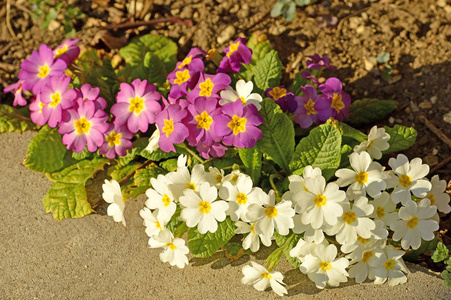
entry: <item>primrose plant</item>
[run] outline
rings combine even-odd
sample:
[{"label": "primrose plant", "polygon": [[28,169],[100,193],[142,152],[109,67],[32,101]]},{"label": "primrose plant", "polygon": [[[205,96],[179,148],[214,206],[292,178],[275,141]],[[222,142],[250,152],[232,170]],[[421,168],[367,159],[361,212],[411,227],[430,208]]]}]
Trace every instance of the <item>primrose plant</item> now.
[{"label": "primrose plant", "polygon": [[[451,209],[444,183],[436,176],[428,180],[429,167],[417,157],[410,161],[402,153],[387,160],[387,154],[404,150],[415,142],[416,130],[403,126],[372,128],[368,135],[350,126],[371,122],[384,117],[396,107],[396,102],[373,99],[351,100],[339,79],[333,77],[319,83],[320,73],[325,69],[335,70],[327,56],[308,56],[307,68],[298,73],[289,88],[281,83],[282,64],[263,33],[252,35],[249,41],[239,38],[221,52],[194,48],[180,61],[176,61],[177,45],[163,36],[147,35],[135,38],[119,52],[126,63],[115,68],[107,56],[101,57],[92,49],[80,54],[77,39],[69,39],[54,50],[44,44],[22,63],[18,82],[4,89],[14,93],[14,106],[27,106],[28,110],[18,109],[4,105],[0,107],[0,131],[40,130],[30,143],[23,163],[28,169],[45,173],[54,183],[43,199],[45,209],[57,219],[82,217],[91,213],[104,201],[108,203],[107,214],[125,226],[124,210],[128,201],[144,194],[147,200],[140,212],[150,248],[161,248],[161,261],[182,268],[189,264],[188,256],[209,257],[222,247],[233,260],[275,243],[279,246],[268,256],[265,266],[252,262],[244,267],[242,282],[262,291],[269,287],[280,296],[287,293],[282,274],[274,269],[283,255],[320,288],[336,286],[352,277],[359,283],[368,279],[377,284],[387,282],[391,285],[406,282],[408,270],[402,258],[406,250],[419,249],[424,241],[434,241],[439,219],[437,212],[449,213]],[[103,185],[103,201],[93,204],[84,187],[103,169],[109,178]]]}]

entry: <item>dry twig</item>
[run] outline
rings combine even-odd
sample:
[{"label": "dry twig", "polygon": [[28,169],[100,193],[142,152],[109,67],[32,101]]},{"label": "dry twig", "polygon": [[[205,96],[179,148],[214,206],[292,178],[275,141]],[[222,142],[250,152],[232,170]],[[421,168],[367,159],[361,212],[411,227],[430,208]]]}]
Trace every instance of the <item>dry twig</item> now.
[{"label": "dry twig", "polygon": [[420,120],[424,123],[429,130],[430,130],[441,140],[451,149],[451,139],[450,139],[439,129],[434,125],[424,116],[420,116]]}]

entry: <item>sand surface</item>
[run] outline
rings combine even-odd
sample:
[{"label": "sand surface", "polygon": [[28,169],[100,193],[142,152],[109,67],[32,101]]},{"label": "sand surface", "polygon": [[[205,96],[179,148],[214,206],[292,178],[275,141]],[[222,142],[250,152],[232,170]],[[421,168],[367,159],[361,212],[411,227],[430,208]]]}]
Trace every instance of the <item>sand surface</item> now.
[{"label": "sand surface", "polygon": [[[103,213],[93,214],[80,219],[56,221],[51,214],[46,213],[42,204],[42,199],[52,184],[43,174],[30,171],[22,165],[28,143],[36,132],[27,132],[23,134],[16,133],[0,134],[1,201],[0,234],[0,299],[191,299],[269,299],[278,297],[272,292],[258,292],[252,287],[241,284],[242,268],[249,260],[248,256],[230,264],[221,252],[208,259],[190,258],[190,265],[182,270],[162,263],[158,256],[161,250],[148,248],[143,224],[138,212],[144,205],[145,197],[127,201],[125,216],[128,224],[126,228]],[[317,289],[306,276],[283,259],[276,269],[284,274],[290,297],[306,299],[451,299],[451,289],[447,288],[437,274],[415,265],[407,264],[411,271],[407,284],[394,287],[369,283],[357,284],[352,280],[336,288]],[[266,253],[258,253],[252,260],[262,262]],[[100,197],[102,191],[96,190],[91,196]]]}]

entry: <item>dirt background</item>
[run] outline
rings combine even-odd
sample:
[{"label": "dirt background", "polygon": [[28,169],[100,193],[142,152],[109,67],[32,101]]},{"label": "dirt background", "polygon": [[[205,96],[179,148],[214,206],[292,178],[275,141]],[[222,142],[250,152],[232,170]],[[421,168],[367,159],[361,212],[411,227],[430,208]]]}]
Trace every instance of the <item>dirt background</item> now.
[{"label": "dirt background", "polygon": [[[73,25],[77,31],[76,37],[81,38],[83,47],[95,47],[104,55],[110,56],[116,63],[120,63],[118,49],[126,44],[134,36],[149,33],[164,34],[179,44],[179,60],[194,46],[207,50],[211,48],[223,49],[238,37],[248,37],[256,31],[265,32],[286,68],[282,83],[289,87],[295,74],[305,66],[306,56],[315,54],[328,55],[337,70],[325,72],[325,77],[337,77],[344,82],[344,89],[354,100],[365,98],[393,99],[398,101],[398,109],[376,125],[389,125],[400,124],[414,127],[418,132],[417,143],[404,153],[410,158],[419,157],[431,166],[431,175],[438,174],[449,183],[451,176],[451,0],[385,0],[319,1],[315,4],[297,8],[295,19],[290,23],[281,18],[272,18],[268,15],[275,1],[201,0],[174,1],[168,0],[138,0],[134,1],[112,0],[79,1],[70,0],[63,3],[76,5],[86,15],[84,19],[74,20]],[[33,6],[26,0],[0,0],[0,89],[16,81],[21,62],[43,43],[55,47],[64,40],[62,14],[45,30],[40,29],[41,19],[33,20]],[[387,81],[381,77],[382,65],[375,61],[380,52],[388,52],[391,57],[389,63],[394,71]],[[442,236],[447,244],[451,244],[451,221],[449,217],[442,217]],[[12,103],[13,95],[0,93],[0,103]],[[423,123],[424,117],[435,127],[435,132]],[[359,129],[369,130],[372,124]]]}]

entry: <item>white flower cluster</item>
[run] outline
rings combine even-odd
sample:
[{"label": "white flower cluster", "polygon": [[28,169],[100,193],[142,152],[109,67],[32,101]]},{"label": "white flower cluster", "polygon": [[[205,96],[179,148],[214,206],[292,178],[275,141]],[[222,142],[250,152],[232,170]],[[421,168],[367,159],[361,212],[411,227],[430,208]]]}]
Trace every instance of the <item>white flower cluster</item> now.
[{"label": "white flower cluster", "polygon": [[[356,147],[350,157],[350,168],[335,171],[336,181],[328,183],[319,168],[305,167],[302,176],[292,174],[289,178],[289,190],[278,200],[273,189],[268,193],[255,186],[249,176],[236,170],[227,175],[221,170],[210,167],[208,173],[201,164],[194,166],[191,173],[186,165],[186,156],[179,156],[177,171],[151,179],[152,188],[147,190],[146,207],[140,211],[149,238],[149,244],[152,248],[163,247],[164,251],[160,256],[161,260],[182,268],[188,264],[187,255],[189,251],[183,239],[176,237],[165,227],[176,211],[180,210],[180,219],[190,228],[196,227],[199,233],[215,232],[222,221],[228,216],[236,225],[236,234],[244,234],[242,247],[256,253],[261,245],[270,246],[276,232],[283,236],[293,233],[302,235],[297,244],[290,252],[290,256],[299,260],[301,272],[305,273],[321,289],[327,285],[337,286],[351,277],[360,283],[368,278],[378,285],[387,281],[391,286],[407,281],[405,274],[409,272],[401,258],[404,252],[387,243],[388,230],[393,231],[393,241],[400,241],[403,249],[419,249],[422,240],[431,241],[434,237],[434,231],[438,230],[438,210],[447,214],[451,211],[449,195],[445,193],[446,183],[435,175],[430,182],[425,177],[430,169],[417,157],[410,162],[402,153],[388,161],[391,170],[387,170],[373,159],[379,159],[388,147],[389,136],[384,129],[373,127],[366,141]],[[283,274],[253,263],[243,268],[243,283],[253,285],[258,291],[271,287],[278,295],[282,296],[288,292],[283,285]],[[327,241],[333,237],[340,245],[340,251],[345,255],[339,255],[337,247]],[[112,197],[113,192],[105,191],[104,196]],[[114,215],[115,221],[121,221],[124,217]]]}]

